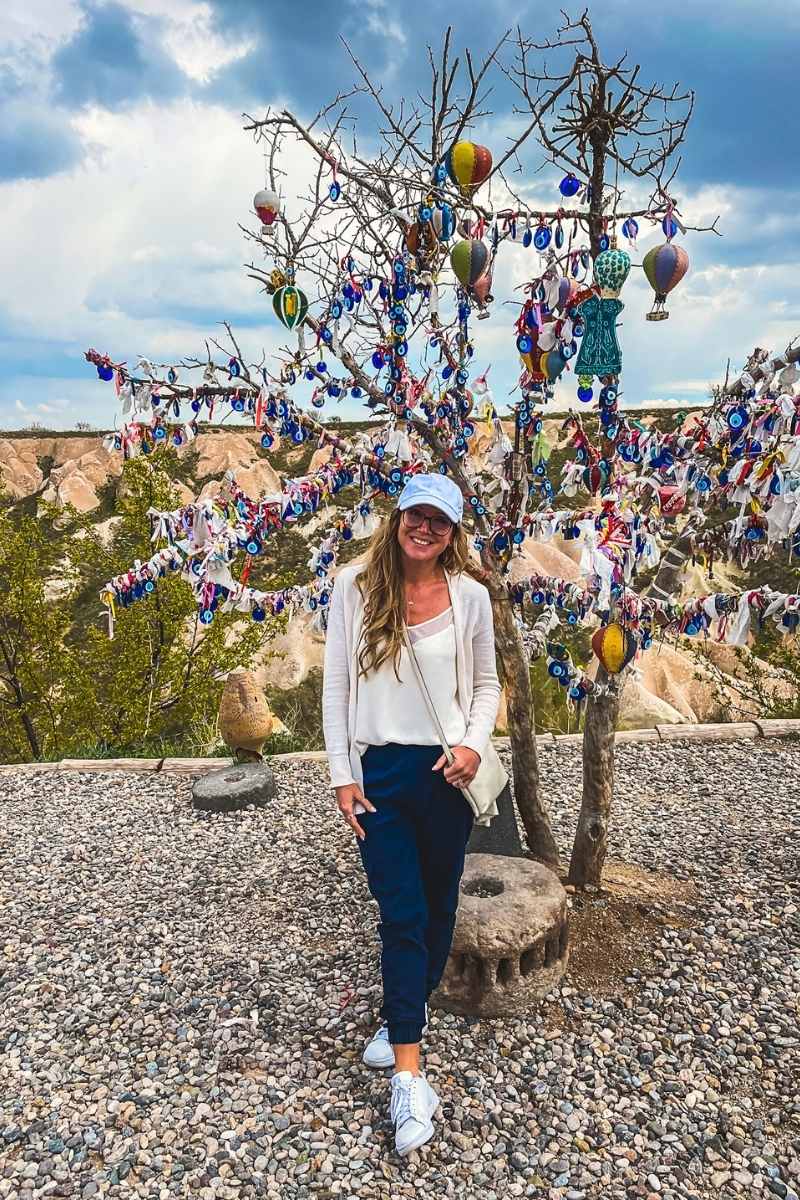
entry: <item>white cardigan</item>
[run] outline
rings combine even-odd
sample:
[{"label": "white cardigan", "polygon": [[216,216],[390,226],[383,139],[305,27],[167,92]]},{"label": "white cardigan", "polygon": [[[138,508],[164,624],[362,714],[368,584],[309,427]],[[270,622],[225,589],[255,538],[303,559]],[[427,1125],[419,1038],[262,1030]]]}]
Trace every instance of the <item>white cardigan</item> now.
[{"label": "white cardigan", "polygon": [[[363,623],[363,602],[355,580],[365,563],[345,565],[337,574],[330,602],[325,650],[322,705],[324,734],[332,788],[356,782],[363,791],[363,777],[360,758],[355,746],[358,688],[357,652]],[[460,743],[474,750],[482,757],[493,730],[500,700],[500,686],[496,670],[493,616],[488,589],[469,575],[448,573],[456,644],[457,698],[466,722],[466,733]]]}]

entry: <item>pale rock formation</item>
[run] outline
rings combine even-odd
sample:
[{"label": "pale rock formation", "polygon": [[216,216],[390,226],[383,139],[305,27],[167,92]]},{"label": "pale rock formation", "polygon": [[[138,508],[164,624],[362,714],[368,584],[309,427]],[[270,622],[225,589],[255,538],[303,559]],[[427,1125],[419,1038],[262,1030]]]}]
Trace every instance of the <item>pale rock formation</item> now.
[{"label": "pale rock formation", "polygon": [[17,500],[33,494],[43,486],[44,476],[37,463],[39,439],[10,439],[0,439],[0,479],[4,490],[13,499]]},{"label": "pale rock formation", "polygon": [[198,478],[213,477],[214,482],[205,484],[201,495],[215,495],[219,489],[219,482],[228,469],[234,474],[237,484],[253,497],[281,492],[280,478],[270,463],[257,455],[258,439],[255,433],[229,431],[223,434],[200,433],[192,445],[199,455],[196,473]]},{"label": "pale rock formation", "polygon": [[268,686],[289,689],[299,686],[313,669],[322,669],[324,658],[324,642],[308,628],[313,614],[299,613],[283,632],[264,646],[254,664],[254,676],[260,688]]},{"label": "pale rock formation", "polygon": [[537,573],[574,582],[580,580],[581,574],[575,561],[568,552],[576,543],[566,542],[561,537],[555,537],[548,542],[535,542],[529,538],[524,541],[511,559],[510,570],[512,580],[516,581]]}]

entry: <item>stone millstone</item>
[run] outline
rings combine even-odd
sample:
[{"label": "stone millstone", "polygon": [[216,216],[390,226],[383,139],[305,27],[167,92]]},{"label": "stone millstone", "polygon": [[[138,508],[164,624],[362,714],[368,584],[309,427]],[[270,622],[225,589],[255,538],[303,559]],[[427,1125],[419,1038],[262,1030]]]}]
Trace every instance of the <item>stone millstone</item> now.
[{"label": "stone millstone", "polygon": [[523,1015],[531,1010],[563,976],[568,962],[568,931],[567,896],[557,877],[541,864],[526,859],[508,858],[492,854],[472,854],[467,856],[451,953],[441,982],[431,1003],[450,1012],[487,1017]]},{"label": "stone millstone", "polygon": [[250,805],[265,805],[276,796],[275,778],[270,768],[261,763],[245,763],[210,772],[196,781],[192,791],[194,808],[214,812],[225,812],[238,810]]}]

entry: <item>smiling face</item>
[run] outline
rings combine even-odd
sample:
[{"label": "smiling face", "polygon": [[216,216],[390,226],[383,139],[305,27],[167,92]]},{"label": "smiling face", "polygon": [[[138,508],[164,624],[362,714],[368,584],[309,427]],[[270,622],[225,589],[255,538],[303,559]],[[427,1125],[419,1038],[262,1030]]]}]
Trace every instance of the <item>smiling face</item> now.
[{"label": "smiling face", "polygon": [[[438,508],[427,504],[419,504],[401,512],[397,533],[398,542],[402,551],[410,561],[417,564],[429,562],[434,563],[452,540],[455,527]],[[429,519],[414,529],[409,526],[418,515]],[[446,531],[433,530],[430,526],[431,518],[437,526],[447,521],[448,527]]]}]

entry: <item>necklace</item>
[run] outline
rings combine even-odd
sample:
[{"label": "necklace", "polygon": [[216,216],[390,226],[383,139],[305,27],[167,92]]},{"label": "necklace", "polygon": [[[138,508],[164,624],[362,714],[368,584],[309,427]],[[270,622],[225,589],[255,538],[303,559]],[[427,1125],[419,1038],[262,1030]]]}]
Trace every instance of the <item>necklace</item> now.
[{"label": "necklace", "polygon": [[[407,594],[405,595],[406,602],[409,607],[414,607],[418,606],[418,602],[416,602],[410,599]],[[441,579],[435,578],[434,582],[441,583],[442,581]]]}]

